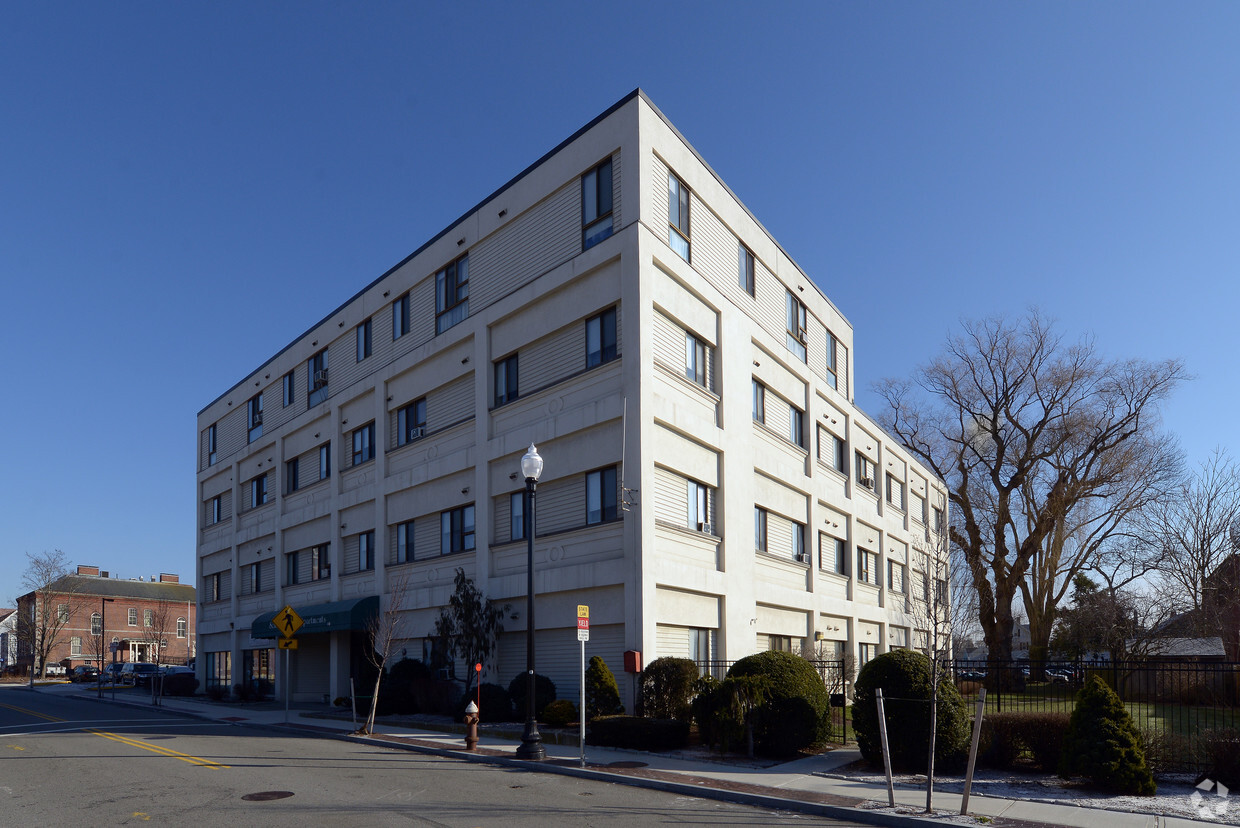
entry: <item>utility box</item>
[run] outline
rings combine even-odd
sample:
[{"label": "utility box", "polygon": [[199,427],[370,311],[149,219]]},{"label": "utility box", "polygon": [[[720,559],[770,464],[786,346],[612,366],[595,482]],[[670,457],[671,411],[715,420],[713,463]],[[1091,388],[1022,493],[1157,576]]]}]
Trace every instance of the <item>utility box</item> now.
[{"label": "utility box", "polygon": [[623,663],[624,671],[630,673],[640,673],[642,669],[642,659],[640,651],[632,650],[628,650],[623,653]]}]

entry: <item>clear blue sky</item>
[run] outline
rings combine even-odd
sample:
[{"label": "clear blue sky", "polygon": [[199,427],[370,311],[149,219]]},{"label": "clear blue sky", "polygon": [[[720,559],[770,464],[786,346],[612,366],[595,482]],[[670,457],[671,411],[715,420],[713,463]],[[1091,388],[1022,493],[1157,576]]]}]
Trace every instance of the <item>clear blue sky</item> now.
[{"label": "clear blue sky", "polygon": [[1111,356],[1182,357],[1197,377],[1167,408],[1166,420],[1194,462],[1230,443],[1237,401],[1233,320],[1240,297],[1240,3],[629,3],[146,3],[15,4],[0,6],[0,344],[6,357],[0,423],[0,604],[14,595],[26,552],[55,549],[126,576],[194,572],[196,411],[554,145],[640,85],[854,325],[859,404],[876,412],[870,380],[906,374],[933,353],[959,319],[1040,307],[1072,337],[1091,333]]}]

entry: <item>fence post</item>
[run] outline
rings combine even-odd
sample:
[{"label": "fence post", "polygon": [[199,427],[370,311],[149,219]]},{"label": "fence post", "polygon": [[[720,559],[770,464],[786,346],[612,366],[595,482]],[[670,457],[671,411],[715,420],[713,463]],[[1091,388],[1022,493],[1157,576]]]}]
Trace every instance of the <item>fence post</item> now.
[{"label": "fence post", "polygon": [[882,688],[876,688],[876,700],[883,758],[890,807],[895,807],[894,792],[890,759]]},{"label": "fence post", "polygon": [[967,815],[967,810],[976,759],[980,738],[980,733],[983,719],[986,693],[986,688],[980,688],[969,755],[960,815]]}]

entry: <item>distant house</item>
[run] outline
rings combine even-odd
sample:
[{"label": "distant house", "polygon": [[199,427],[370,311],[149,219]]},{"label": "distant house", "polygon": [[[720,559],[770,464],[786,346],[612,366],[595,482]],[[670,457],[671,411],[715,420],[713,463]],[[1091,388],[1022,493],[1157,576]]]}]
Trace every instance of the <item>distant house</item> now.
[{"label": "distant house", "polygon": [[0,671],[7,671],[15,667],[17,662],[17,636],[16,629],[17,609],[0,609]]},{"label": "distant house", "polygon": [[1205,637],[1173,637],[1169,636],[1144,639],[1130,639],[1126,644],[1128,651],[1136,656],[1149,660],[1166,660],[1204,662],[1221,662],[1228,659],[1223,639],[1219,636]]},{"label": "distant house", "polygon": [[[46,673],[46,667],[71,669],[76,666],[111,661],[158,661],[165,664],[183,664],[195,654],[196,588],[180,583],[178,575],[165,573],[145,579],[120,579],[97,567],[79,565],[76,574],[65,575],[44,589],[20,595],[13,618],[41,618],[43,613],[56,613],[55,641],[44,665],[34,665],[37,671]],[[17,654],[17,663],[25,670],[36,660],[27,642],[21,641]],[[35,624],[35,633],[49,626]]]}]

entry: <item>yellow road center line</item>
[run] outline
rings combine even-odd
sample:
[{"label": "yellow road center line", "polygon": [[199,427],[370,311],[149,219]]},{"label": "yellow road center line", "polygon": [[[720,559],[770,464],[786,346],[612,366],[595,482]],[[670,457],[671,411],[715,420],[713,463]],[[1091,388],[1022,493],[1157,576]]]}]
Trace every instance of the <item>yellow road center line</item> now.
[{"label": "yellow road center line", "polygon": [[[83,729],[83,732],[95,735],[172,758],[179,759],[195,765],[217,769],[222,769],[230,767],[210,760],[183,753],[158,745],[108,732],[92,729]],[[0,703],[0,707],[53,722],[63,723],[67,720],[13,705]]]}]

